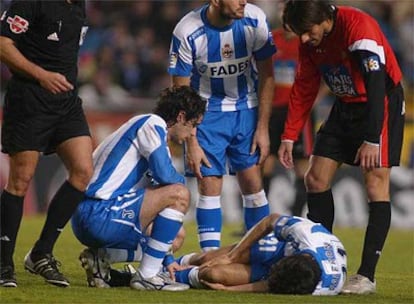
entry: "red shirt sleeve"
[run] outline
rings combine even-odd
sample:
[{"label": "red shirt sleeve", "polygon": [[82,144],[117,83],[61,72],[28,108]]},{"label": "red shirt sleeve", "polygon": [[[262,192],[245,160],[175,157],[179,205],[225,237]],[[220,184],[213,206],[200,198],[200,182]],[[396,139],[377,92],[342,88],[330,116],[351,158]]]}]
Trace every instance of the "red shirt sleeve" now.
[{"label": "red shirt sleeve", "polygon": [[307,46],[301,44],[299,50],[299,61],[294,83],[290,94],[287,118],[285,123],[284,132],[282,135],[282,140],[287,139],[296,141],[298,138],[301,131],[309,116],[319,90],[321,78],[318,68],[311,62],[310,58],[307,54]]}]

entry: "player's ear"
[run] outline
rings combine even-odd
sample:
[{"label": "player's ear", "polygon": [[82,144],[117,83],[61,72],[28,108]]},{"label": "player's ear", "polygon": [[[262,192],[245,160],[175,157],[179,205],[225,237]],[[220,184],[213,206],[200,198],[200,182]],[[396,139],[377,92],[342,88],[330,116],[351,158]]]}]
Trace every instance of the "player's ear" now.
[{"label": "player's ear", "polygon": [[177,118],[177,122],[180,122],[185,123],[186,121],[186,115],[185,111],[182,110],[178,113]]},{"label": "player's ear", "polygon": [[219,6],[219,2],[222,0],[211,0],[210,3],[215,6],[218,7]]}]

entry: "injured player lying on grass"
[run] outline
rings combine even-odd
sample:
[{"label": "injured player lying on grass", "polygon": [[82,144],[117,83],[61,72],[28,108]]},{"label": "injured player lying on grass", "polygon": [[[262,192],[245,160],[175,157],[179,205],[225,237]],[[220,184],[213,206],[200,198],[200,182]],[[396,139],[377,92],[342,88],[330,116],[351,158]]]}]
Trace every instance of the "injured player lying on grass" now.
[{"label": "injured player lying on grass", "polygon": [[[285,216],[274,213],[268,216],[247,232],[245,236],[236,244],[203,253],[194,253],[188,254],[168,263],[169,272],[164,273],[165,276],[171,275],[172,279],[178,282],[188,284],[193,288],[208,288],[220,290],[258,292],[267,292],[281,294],[296,294],[335,295],[339,293],[346,279],[346,253],[342,244],[336,236],[329,232],[321,225],[300,217]],[[108,263],[99,268],[110,275],[106,277],[106,287],[128,286],[131,275],[129,271],[121,272],[110,268]],[[96,259],[95,268],[103,264],[101,259]],[[99,272],[93,274],[99,279]]]}]

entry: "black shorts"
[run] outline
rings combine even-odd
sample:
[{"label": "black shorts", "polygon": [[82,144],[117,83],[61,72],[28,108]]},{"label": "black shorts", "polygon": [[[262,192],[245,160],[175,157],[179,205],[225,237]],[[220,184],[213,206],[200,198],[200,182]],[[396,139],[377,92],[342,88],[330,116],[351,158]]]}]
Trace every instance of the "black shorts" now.
[{"label": "black shorts", "polygon": [[[362,135],[366,126],[366,119],[367,103],[344,103],[336,100],[332,108],[328,118],[322,125],[317,134],[315,145],[313,150],[313,154],[319,156],[329,158],[341,163],[358,166],[359,164],[354,164],[354,160],[358,149],[364,141]],[[384,119],[381,136],[380,145],[380,167],[386,167],[399,166],[402,146],[405,116],[404,111],[404,95],[402,87],[399,85],[390,92],[386,99],[384,113]]]},{"label": "black shorts", "polygon": [[[284,130],[284,126],[287,115],[288,109],[287,105],[284,107],[272,107],[272,113],[270,119],[269,126],[270,148],[270,154],[278,156],[277,154],[281,141],[281,136]],[[312,149],[314,142],[315,118],[312,112],[310,119],[306,122],[304,127],[300,135],[298,140],[294,144],[292,153],[294,159],[300,159],[307,158],[311,155]]]},{"label": "black shorts", "polygon": [[53,153],[58,145],[68,139],[80,136],[90,136],[89,127],[82,106],[82,101],[77,95],[77,91],[73,91],[54,95],[38,85],[34,83],[13,79],[8,84],[3,111],[2,134],[1,138],[2,152],[10,154],[17,152],[32,150],[42,152],[46,154]]}]

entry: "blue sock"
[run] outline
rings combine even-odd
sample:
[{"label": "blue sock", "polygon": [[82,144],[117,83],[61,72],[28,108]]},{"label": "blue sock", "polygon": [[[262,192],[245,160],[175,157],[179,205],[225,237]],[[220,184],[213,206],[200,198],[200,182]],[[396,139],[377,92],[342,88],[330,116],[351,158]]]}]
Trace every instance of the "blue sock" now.
[{"label": "blue sock", "polygon": [[162,265],[162,262],[173,241],[182,225],[184,214],[176,210],[170,208],[166,208],[156,216],[153,222],[152,231],[145,250],[143,256],[139,269],[140,272],[143,277],[152,277],[158,272]]},{"label": "blue sock", "polygon": [[198,226],[198,230],[200,246],[203,251],[207,251],[221,247],[220,246],[221,233],[222,223],[222,215],[220,203],[220,196],[206,196],[200,195],[199,201],[196,210],[196,217]]},{"label": "blue sock", "polygon": [[242,195],[244,208],[244,217],[246,229],[248,230],[265,217],[270,214],[270,210],[269,206],[264,190],[257,193],[246,195]]},{"label": "blue sock", "polygon": [[189,278],[189,274],[192,268],[188,268],[183,270],[177,271],[175,273],[175,277],[177,282],[181,283],[190,284]]}]

